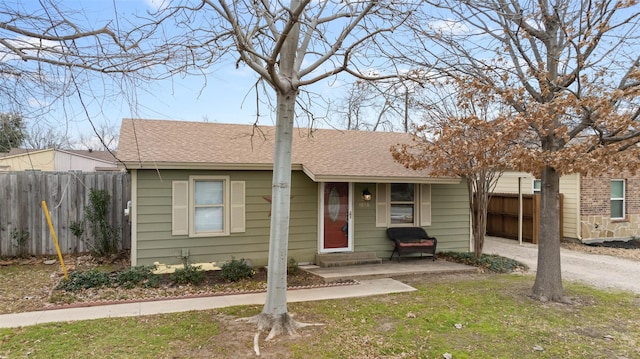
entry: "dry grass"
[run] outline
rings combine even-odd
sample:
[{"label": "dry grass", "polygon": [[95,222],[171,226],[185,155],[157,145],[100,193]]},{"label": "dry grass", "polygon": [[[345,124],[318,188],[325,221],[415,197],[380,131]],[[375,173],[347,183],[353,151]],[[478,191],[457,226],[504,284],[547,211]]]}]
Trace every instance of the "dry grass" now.
[{"label": "dry grass", "polygon": [[[534,280],[530,276],[512,275],[460,274],[415,276],[399,279],[419,288],[416,292],[381,296],[289,304],[289,311],[302,322],[323,323],[322,326],[301,329],[298,337],[280,337],[273,341],[260,343],[261,358],[442,358],[446,352],[457,358],[640,358],[640,322],[636,314],[640,299],[637,295],[601,291],[578,285],[566,285],[567,293],[573,300],[571,305],[538,302],[526,296]],[[130,358],[256,358],[253,348],[254,326],[234,319],[255,315],[261,308],[257,306],[241,306],[212,311],[204,311],[131,318],[107,319],[69,323],[55,323],[15,329],[0,329],[0,357],[60,358]]]},{"label": "dry grass", "polygon": [[[47,258],[34,258],[26,260],[6,260],[0,262],[0,314],[34,311],[75,303],[126,301],[145,299],[157,299],[206,295],[246,291],[257,291],[266,290],[266,272],[259,268],[253,278],[231,283],[221,278],[219,271],[207,272],[203,285],[176,285],[168,279],[168,275],[163,275],[159,288],[148,288],[138,287],[130,289],[119,287],[111,287],[93,288],[71,292],[55,289],[56,285],[64,278],[59,264],[47,265],[43,263]],[[64,259],[70,270],[81,271],[93,268],[108,272],[119,271],[129,267],[129,262],[120,258],[103,263],[89,256],[70,256]],[[323,279],[299,269],[296,274],[287,276],[289,287],[325,284]]]}]

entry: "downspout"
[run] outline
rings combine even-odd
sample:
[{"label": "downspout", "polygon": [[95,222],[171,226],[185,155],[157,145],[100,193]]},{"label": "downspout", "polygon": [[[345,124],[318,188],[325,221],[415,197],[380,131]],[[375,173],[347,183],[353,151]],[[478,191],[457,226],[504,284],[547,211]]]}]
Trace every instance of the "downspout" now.
[{"label": "downspout", "polygon": [[473,211],[470,207],[469,212],[469,251],[471,254],[474,250],[473,235],[473,228],[472,223],[473,217],[472,219],[473,213]]},{"label": "downspout", "polygon": [[524,177],[518,176],[518,196],[519,200],[518,219],[518,233],[519,245],[522,246],[523,244],[523,209],[522,178]]},{"label": "downspout", "polygon": [[132,267],[137,266],[137,179],[138,175],[136,169],[131,169],[131,201],[132,203],[129,214],[129,218],[131,223],[130,236],[131,243],[130,256],[130,262]]},{"label": "downspout", "polygon": [[581,226],[582,228],[581,219],[581,174],[577,173],[577,179],[576,183],[577,189],[576,194],[577,192],[577,196],[576,200],[577,204],[576,223],[577,238],[581,243],[583,239],[581,233]]}]

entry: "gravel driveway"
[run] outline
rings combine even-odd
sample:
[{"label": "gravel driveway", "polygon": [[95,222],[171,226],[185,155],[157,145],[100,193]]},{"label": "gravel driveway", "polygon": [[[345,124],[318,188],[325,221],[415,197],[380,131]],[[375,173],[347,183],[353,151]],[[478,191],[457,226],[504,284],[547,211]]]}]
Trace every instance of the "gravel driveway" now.
[{"label": "gravel driveway", "polygon": [[[624,290],[640,294],[640,262],[606,255],[593,254],[570,250],[562,248],[561,253],[561,266],[563,280],[569,280],[581,282],[599,288]],[[485,237],[484,254],[496,254],[506,257],[515,259],[529,266],[529,272],[535,273],[537,266],[537,246],[526,242],[521,247],[517,240],[513,240],[495,237]]]}]

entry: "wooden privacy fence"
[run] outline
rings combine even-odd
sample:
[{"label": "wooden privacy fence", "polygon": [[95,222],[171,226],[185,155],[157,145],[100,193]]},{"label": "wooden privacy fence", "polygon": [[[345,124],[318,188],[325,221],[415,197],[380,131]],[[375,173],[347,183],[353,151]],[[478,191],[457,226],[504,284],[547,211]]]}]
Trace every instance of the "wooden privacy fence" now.
[{"label": "wooden privacy fence", "polygon": [[[489,202],[487,213],[487,235],[514,239],[518,239],[519,207],[519,194],[497,194],[493,193]],[[522,229],[524,241],[537,244],[539,239],[540,209],[540,195],[536,194],[522,194],[523,208],[523,224]],[[560,232],[560,238],[563,238],[563,197],[561,193],[560,198],[560,216],[559,220]]]},{"label": "wooden privacy fence", "polygon": [[[62,254],[88,252],[92,248],[87,242],[92,243],[90,225],[85,219],[86,209],[89,204],[90,189],[105,190],[110,194],[110,210],[108,217],[110,224],[119,229],[120,239],[119,248],[130,249],[130,226],[128,220],[124,215],[124,211],[130,198],[130,176],[123,172],[53,172],[25,171],[19,172],[0,173],[0,256],[16,256],[22,251],[32,255],[48,255],[56,253],[55,245],[42,206],[42,200],[46,201]],[[78,239],[71,230],[72,225],[84,222],[83,235]],[[18,241],[19,236],[24,239],[22,247]]]}]

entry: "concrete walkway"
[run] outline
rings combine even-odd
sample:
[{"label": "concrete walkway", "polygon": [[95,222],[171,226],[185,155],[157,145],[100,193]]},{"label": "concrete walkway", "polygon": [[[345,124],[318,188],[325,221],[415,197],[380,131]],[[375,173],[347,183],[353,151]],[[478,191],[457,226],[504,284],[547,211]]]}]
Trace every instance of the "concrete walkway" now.
[{"label": "concrete walkway", "polygon": [[428,274],[449,273],[476,272],[477,268],[467,265],[440,260],[432,261],[429,257],[421,258],[409,258],[405,257],[398,261],[394,258],[393,260],[385,260],[379,264],[373,264],[357,265],[337,267],[327,267],[307,266],[303,268],[312,273],[324,278],[326,282],[333,282],[343,280],[357,280],[395,277],[402,276]]},{"label": "concrete walkway", "polygon": [[[224,296],[219,296],[153,301],[71,308],[45,310],[41,311],[0,315],[0,328],[12,328],[52,322],[62,322],[103,318],[124,317],[159,314],[197,310],[204,310],[241,305],[261,305],[265,303],[266,293],[253,293]],[[318,288],[290,290],[287,294],[288,302],[298,302],[368,296],[415,291],[413,287],[389,278],[368,280],[360,280],[359,284]]]},{"label": "concrete walkway", "polygon": [[[564,249],[561,249],[561,268],[563,280],[569,280],[579,282],[603,289],[611,289],[629,291],[640,294],[640,262],[606,255],[599,255]],[[485,237],[484,253],[491,254],[496,254],[506,257],[515,259],[529,266],[530,272],[535,273],[537,269],[537,245],[524,242],[522,246],[515,240],[493,237]]]}]

